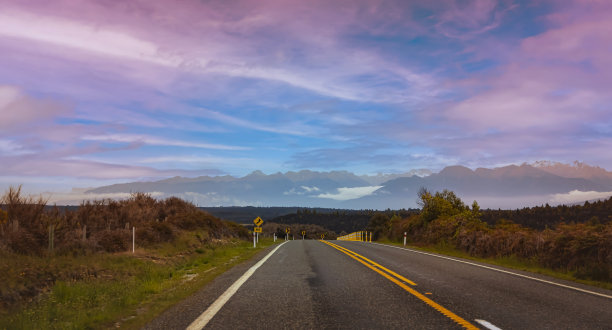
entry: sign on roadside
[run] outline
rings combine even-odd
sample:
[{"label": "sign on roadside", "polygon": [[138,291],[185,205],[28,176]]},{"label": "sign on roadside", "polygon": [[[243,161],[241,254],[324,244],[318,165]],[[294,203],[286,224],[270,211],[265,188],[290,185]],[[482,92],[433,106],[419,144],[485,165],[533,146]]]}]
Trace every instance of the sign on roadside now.
[{"label": "sign on roadside", "polygon": [[290,227],[287,227],[285,230],[285,231],[288,235],[290,232]]},{"label": "sign on roadside", "polygon": [[258,227],[262,225],[264,221],[259,217],[258,217],[254,219],[253,222],[257,227],[258,225]]},{"label": "sign on roadside", "polygon": [[303,231],[301,232],[302,236],[305,236],[306,232],[307,231]]},{"label": "sign on roadside", "polygon": [[260,227],[255,227],[254,230],[255,233],[262,233],[262,228]]}]

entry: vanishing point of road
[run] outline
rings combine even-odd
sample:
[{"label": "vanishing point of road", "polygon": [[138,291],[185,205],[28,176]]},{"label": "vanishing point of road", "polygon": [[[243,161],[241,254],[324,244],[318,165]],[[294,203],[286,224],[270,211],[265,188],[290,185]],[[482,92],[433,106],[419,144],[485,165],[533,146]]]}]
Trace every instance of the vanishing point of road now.
[{"label": "vanishing point of road", "polygon": [[612,291],[546,277],[540,275],[407,249],[373,243],[342,241],[295,240],[270,247],[253,260],[235,267],[189,298],[171,308],[147,325],[147,329],[287,329],[549,329],[612,329]]}]

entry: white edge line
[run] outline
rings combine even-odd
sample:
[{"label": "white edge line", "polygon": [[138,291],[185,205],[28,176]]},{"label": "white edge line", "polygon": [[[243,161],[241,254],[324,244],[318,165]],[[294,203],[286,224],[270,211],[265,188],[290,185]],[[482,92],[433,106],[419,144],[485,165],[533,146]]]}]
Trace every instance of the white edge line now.
[{"label": "white edge line", "polygon": [[492,267],[482,265],[466,261],[430,253],[420,251],[396,246],[372,242],[372,244],[375,244],[387,247],[395,248],[412,252],[427,255],[458,262],[475,266],[491,270],[508,274],[529,279],[553,285],[570,289],[610,299],[612,299],[612,296],[588,290],[575,287],[554,282],[525,275],[504,270]]},{"label": "white edge line", "polygon": [[479,319],[475,319],[475,321],[483,326],[488,329],[493,330],[502,330],[502,329],[485,320]]},{"label": "white edge line", "polygon": [[220,296],[194,321],[185,329],[190,330],[199,330],[204,328],[207,324],[225,304],[237,291],[253,274],[253,273],[283,245],[287,242],[283,242],[248,270],[237,280]]}]

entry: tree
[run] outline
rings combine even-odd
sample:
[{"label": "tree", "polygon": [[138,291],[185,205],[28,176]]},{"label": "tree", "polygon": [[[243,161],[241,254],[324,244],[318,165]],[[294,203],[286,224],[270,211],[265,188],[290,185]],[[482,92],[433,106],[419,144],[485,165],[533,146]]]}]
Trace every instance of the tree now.
[{"label": "tree", "polygon": [[[441,192],[437,192],[432,195],[426,188],[421,188],[419,191],[419,199],[418,204],[422,207],[421,216],[423,220],[427,223],[441,217],[451,217],[461,213],[469,209],[458,196],[456,196],[454,192],[446,189]],[[476,202],[476,206],[479,208]]]},{"label": "tree", "polygon": [[370,219],[368,225],[366,229],[374,233],[378,238],[382,234],[387,236],[388,232],[390,228],[390,218],[386,214],[382,213],[375,213]]}]

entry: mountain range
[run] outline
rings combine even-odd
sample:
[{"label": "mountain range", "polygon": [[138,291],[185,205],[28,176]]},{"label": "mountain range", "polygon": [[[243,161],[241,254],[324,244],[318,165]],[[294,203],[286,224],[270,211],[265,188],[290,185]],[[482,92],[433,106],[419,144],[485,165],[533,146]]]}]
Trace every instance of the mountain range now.
[{"label": "mountain range", "polygon": [[449,166],[437,173],[427,170],[415,170],[401,174],[356,175],[346,171],[319,172],[307,170],[266,175],[259,170],[243,177],[223,176],[205,176],[193,178],[175,177],[155,182],[135,182],[98,187],[85,192],[92,195],[137,192],[151,193],[159,197],[175,196],[189,200],[200,206],[290,206],[356,209],[396,209],[416,207],[417,194],[421,186],[433,192],[445,189],[452,190],[468,204],[475,200],[484,208],[516,208],[546,204],[569,204],[593,199],[606,198],[612,195],[612,171],[578,162],[567,164],[543,161],[529,164],[511,165],[494,168],[478,168],[474,170],[463,166]]}]

